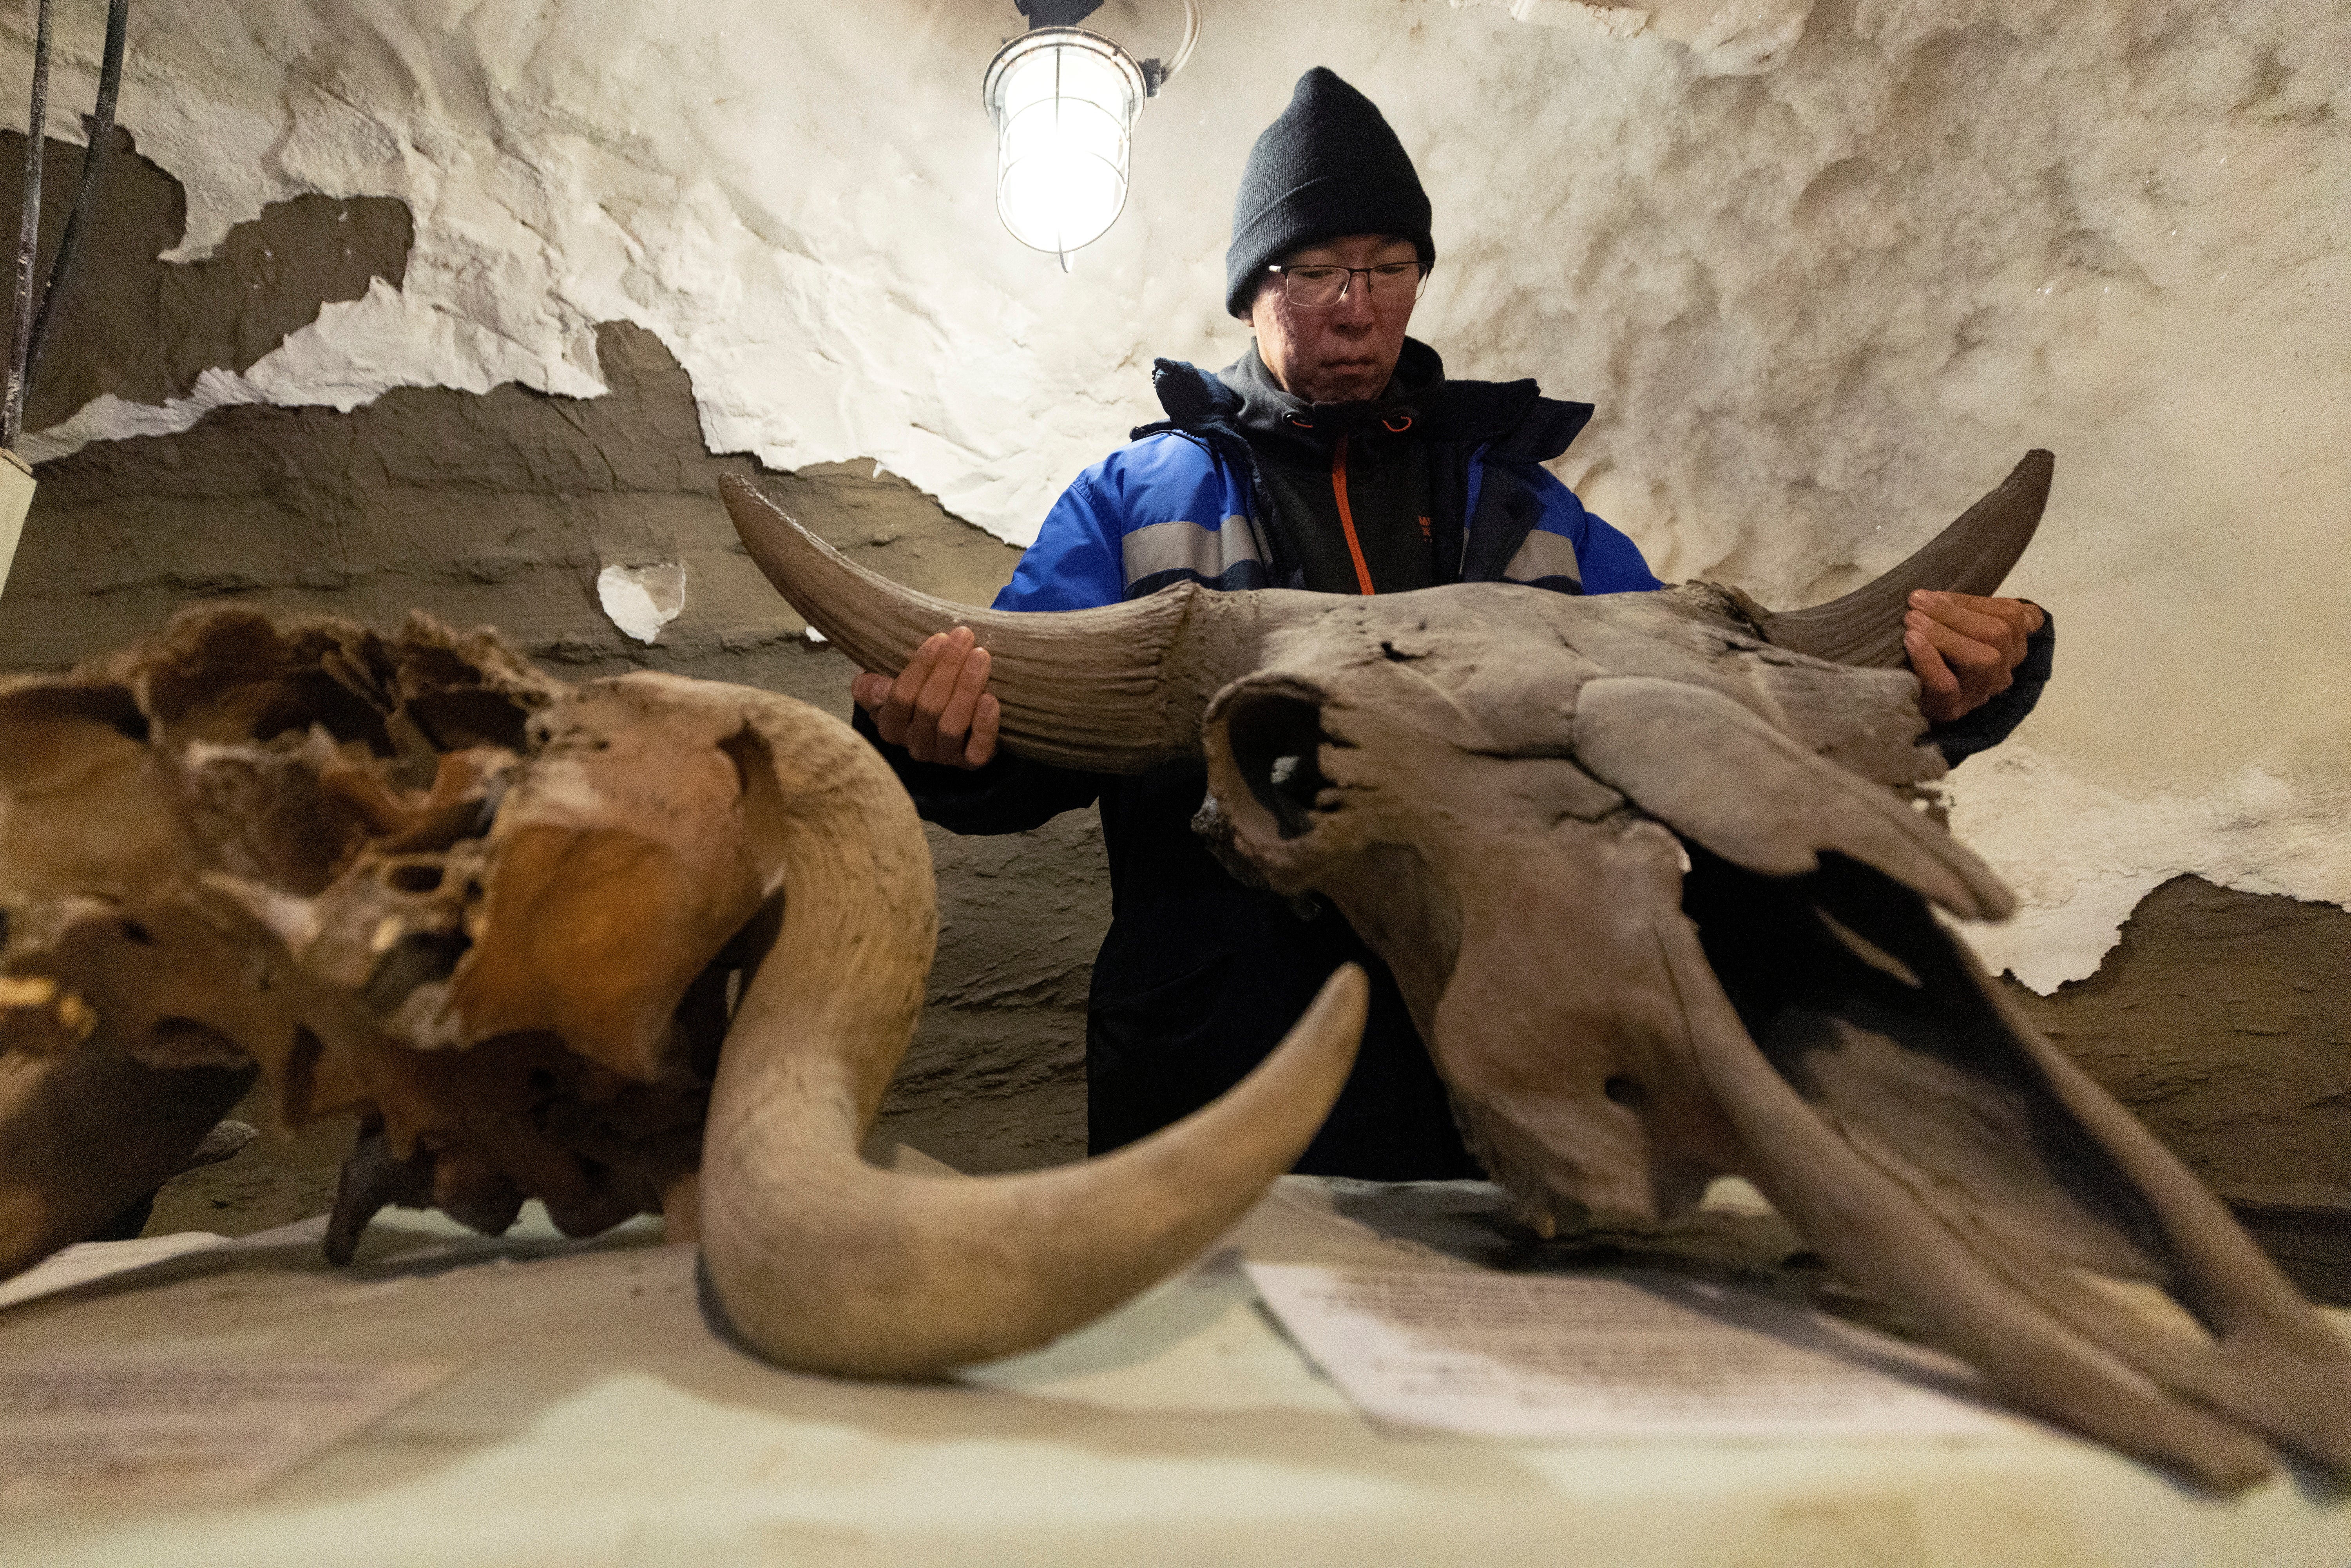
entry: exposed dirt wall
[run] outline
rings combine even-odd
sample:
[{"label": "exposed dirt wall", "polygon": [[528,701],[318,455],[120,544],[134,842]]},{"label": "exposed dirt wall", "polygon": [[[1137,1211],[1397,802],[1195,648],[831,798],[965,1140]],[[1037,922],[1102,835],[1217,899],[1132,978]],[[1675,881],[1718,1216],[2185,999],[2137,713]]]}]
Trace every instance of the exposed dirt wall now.
[{"label": "exposed dirt wall", "polygon": [[2351,1211],[2351,915],[2333,905],[2243,893],[2184,875],[2163,884],[2140,904],[2098,975],[2041,998],[2018,988],[2021,1003],[2059,1045],[2159,1131],[2170,1146],[2232,1197],[2275,1202],[2334,1203]]},{"label": "exposed dirt wall", "polygon": [[2136,908],[2097,974],[2043,998],[2018,985],[2011,993],[2054,1041],[2140,1117],[2219,1192],[2308,1293],[2324,1300],[2351,1304],[2351,914],[2334,905],[2237,892],[2189,875],[2161,884]]},{"label": "exposed dirt wall", "polygon": [[[182,265],[159,258],[181,243],[186,228],[186,202],[182,183],[138,152],[128,132],[116,131],[104,168],[101,198],[87,225],[27,399],[24,428],[34,432],[61,422],[102,392],[143,404],[188,394],[205,369],[246,370],[318,315],[322,304],[359,299],[379,276],[396,289],[403,279],[414,229],[405,203],[383,197],[334,198],[313,193],[270,204],[257,219],[233,226],[214,256]],[[39,261],[45,277],[67,225],[84,158],[83,148],[52,139],[45,141]],[[19,180],[0,180],[0,234],[16,236],[23,212]],[[0,169],[21,170],[26,151],[23,133],[0,131]]]}]

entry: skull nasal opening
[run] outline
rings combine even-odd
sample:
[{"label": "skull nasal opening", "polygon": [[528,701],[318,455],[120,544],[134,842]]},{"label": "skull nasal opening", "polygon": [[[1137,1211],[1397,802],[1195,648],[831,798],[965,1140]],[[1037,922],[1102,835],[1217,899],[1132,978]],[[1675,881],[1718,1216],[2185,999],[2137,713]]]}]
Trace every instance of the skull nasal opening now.
[{"label": "skull nasal opening", "polygon": [[1230,703],[1224,716],[1227,744],[1235,765],[1255,801],[1271,815],[1280,838],[1298,838],[1311,830],[1311,815],[1317,795],[1330,784],[1320,771],[1316,758],[1322,737],[1320,705],[1297,696],[1269,692],[1241,695]]}]

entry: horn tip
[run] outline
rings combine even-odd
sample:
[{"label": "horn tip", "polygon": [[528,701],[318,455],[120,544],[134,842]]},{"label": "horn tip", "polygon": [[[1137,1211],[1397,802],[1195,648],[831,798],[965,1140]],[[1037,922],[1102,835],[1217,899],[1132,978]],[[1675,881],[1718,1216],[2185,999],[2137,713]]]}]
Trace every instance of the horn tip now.
[{"label": "horn tip", "polygon": [[729,474],[721,476],[719,485],[722,500],[731,514],[739,516],[747,508],[754,512],[785,516],[777,505],[744,476]]},{"label": "horn tip", "polygon": [[1335,1051],[1343,1047],[1350,1057],[1360,1042],[1360,1035],[1368,1013],[1370,986],[1364,967],[1353,961],[1342,964],[1332,971],[1282,1042],[1311,1040],[1320,1043],[1311,1049]]},{"label": "horn tip", "polygon": [[2054,455],[2050,449],[2036,447],[2029,450],[2020,461],[2013,472],[2012,478],[2032,486],[2045,495],[2053,476]]}]

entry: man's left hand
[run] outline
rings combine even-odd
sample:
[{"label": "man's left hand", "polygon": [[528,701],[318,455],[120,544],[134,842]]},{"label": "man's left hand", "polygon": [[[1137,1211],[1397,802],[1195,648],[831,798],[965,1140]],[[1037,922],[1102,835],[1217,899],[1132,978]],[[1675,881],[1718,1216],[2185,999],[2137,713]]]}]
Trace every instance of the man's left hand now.
[{"label": "man's left hand", "polygon": [[1905,620],[1905,644],[1910,665],[1921,684],[1921,708],[1931,724],[1946,724],[1973,711],[2011,685],[2013,671],[2025,656],[2027,637],[2044,624],[2043,612],[2027,601],[1918,590],[1911,594]]}]

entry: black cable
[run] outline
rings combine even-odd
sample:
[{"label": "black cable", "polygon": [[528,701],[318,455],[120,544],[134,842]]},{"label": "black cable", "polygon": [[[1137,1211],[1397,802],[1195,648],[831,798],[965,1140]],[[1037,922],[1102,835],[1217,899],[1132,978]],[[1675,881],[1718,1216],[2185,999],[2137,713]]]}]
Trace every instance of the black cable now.
[{"label": "black cable", "polygon": [[130,0],[110,0],[108,25],[95,109],[87,123],[87,146],[75,200],[33,324],[23,373],[28,385],[35,371],[51,323],[58,309],[87,221],[94,206],[112,135],[125,49]]},{"label": "black cable", "polygon": [[26,141],[26,156],[16,269],[11,350],[5,389],[0,389],[0,445],[13,450],[20,434],[36,278],[41,180],[45,150],[45,127],[52,0],[39,0]]}]

